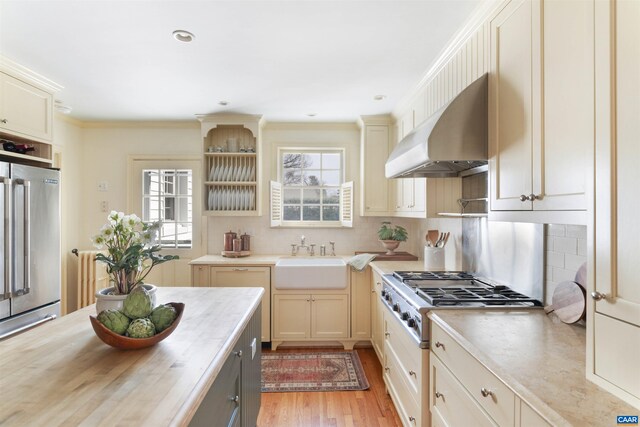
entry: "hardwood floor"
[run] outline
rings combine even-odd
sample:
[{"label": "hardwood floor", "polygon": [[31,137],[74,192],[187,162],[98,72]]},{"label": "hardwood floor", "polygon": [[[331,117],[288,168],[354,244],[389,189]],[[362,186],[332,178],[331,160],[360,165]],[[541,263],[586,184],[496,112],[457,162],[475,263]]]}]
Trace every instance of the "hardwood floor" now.
[{"label": "hardwood floor", "polygon": [[[257,423],[258,427],[305,427],[328,426],[393,427],[402,425],[390,397],[386,394],[384,382],[382,378],[382,368],[372,347],[356,349],[371,388],[363,391],[264,393],[263,392],[261,407]],[[343,351],[342,349],[312,348],[304,348],[304,352],[327,351]],[[301,351],[300,347],[295,349],[277,349],[277,352]],[[262,352],[270,352],[264,348]]]}]

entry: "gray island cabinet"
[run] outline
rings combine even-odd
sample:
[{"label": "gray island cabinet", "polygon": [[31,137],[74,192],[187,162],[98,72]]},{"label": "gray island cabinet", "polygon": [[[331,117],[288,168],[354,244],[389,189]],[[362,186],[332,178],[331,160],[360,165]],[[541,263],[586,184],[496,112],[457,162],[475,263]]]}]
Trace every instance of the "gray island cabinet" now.
[{"label": "gray island cabinet", "polygon": [[0,424],[4,426],[42,425],[53,426],[93,425],[98,426],[128,425],[143,426],[255,426],[260,405],[260,328],[262,288],[158,288],[157,299],[159,303],[180,302],[185,303],[185,311],[180,324],[168,338],[152,347],[131,351],[118,350],[103,343],[94,333],[88,317],[95,314],[94,304],[17,336],[0,342],[0,376],[4,379],[0,391]]}]

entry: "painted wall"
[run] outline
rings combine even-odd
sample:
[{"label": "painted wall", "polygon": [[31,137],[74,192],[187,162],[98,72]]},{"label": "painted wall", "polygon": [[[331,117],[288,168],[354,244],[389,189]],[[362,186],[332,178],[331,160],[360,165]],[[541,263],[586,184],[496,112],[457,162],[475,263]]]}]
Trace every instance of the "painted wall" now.
[{"label": "painted wall", "polygon": [[70,312],[76,310],[77,288],[77,259],[70,251],[81,246],[81,235],[79,225],[83,216],[84,198],[81,190],[83,181],[81,168],[82,162],[82,131],[77,122],[71,120],[61,115],[56,115],[54,121],[55,144],[53,148],[54,154],[54,166],[60,168],[61,172],[61,244],[62,266],[62,313]]}]

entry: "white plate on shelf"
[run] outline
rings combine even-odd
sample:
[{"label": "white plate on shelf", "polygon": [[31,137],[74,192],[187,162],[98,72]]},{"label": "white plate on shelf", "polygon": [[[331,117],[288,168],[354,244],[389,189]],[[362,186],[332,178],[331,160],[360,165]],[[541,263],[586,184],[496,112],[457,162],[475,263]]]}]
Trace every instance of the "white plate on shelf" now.
[{"label": "white plate on shelf", "polygon": [[214,210],[219,210],[219,190],[216,189],[214,192]]},{"label": "white plate on shelf", "polygon": [[255,166],[254,164],[251,168],[251,170],[249,176],[249,181],[255,181]]}]

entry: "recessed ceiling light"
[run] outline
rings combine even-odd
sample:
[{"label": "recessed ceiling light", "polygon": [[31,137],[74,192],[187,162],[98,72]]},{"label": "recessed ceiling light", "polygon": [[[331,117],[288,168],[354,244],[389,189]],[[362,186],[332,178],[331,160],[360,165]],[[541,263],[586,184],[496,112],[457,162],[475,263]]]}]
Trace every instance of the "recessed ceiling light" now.
[{"label": "recessed ceiling light", "polygon": [[174,38],[179,41],[187,43],[192,41],[195,39],[195,35],[188,31],[184,30],[177,30],[172,33]]},{"label": "recessed ceiling light", "polygon": [[372,98],[376,101],[380,101],[385,99],[386,97],[386,95],[376,95]]},{"label": "recessed ceiling light", "polygon": [[218,104],[222,106],[226,106],[230,103],[227,101],[221,100],[223,101],[219,101]]},{"label": "recessed ceiling light", "polygon": [[307,113],[307,116],[312,117],[314,117],[318,114],[316,113]]}]

